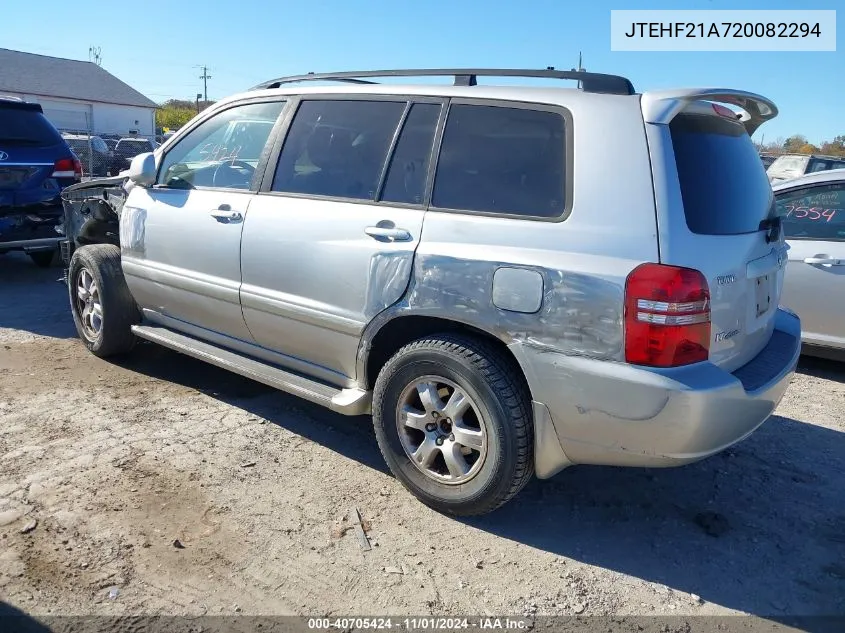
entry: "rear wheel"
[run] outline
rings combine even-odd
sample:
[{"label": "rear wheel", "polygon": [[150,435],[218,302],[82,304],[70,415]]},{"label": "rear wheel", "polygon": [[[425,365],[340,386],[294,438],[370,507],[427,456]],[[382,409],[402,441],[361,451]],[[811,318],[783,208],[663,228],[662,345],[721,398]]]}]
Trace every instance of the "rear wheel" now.
[{"label": "rear wheel", "polygon": [[53,264],[56,252],[55,250],[51,250],[47,251],[36,251],[27,253],[36,266],[43,268],[49,268]]},{"label": "rear wheel", "polygon": [[69,267],[69,293],[73,317],[78,333],[90,351],[101,358],[128,352],[134,346],[136,339],[130,327],[140,321],[140,314],[126,284],[120,264],[120,252],[118,246],[103,244],[83,246],[74,252]]},{"label": "rear wheel", "polygon": [[530,412],[530,397],[519,372],[501,352],[482,340],[471,337],[444,334],[418,340],[400,349],[381,370],[374,389],[373,410],[374,427],[381,452],[394,475],[420,500],[439,511],[456,515],[476,515],[492,511],[510,500],[530,479],[533,473],[533,425]]}]

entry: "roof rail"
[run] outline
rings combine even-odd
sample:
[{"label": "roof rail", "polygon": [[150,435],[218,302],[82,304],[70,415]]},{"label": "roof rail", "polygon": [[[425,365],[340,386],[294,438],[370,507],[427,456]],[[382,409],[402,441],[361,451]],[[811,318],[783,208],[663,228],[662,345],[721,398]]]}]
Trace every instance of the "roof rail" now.
[{"label": "roof rail", "polygon": [[454,76],[454,86],[477,86],[477,77],[482,76],[505,77],[527,77],[574,80],[579,82],[579,88],[586,92],[626,95],[636,94],[632,84],[626,77],[577,70],[565,71],[548,67],[544,69],[492,69],[476,68],[372,70],[366,71],[349,71],[329,73],[313,73],[277,78],[254,86],[251,90],[257,90],[277,88],[285,84],[307,81],[336,81],[360,84],[375,84],[368,78],[443,76]]}]

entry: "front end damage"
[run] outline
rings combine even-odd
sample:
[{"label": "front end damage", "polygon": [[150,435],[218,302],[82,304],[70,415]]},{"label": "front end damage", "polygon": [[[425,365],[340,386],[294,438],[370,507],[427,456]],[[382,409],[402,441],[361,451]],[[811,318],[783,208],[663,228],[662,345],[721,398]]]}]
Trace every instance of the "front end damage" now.
[{"label": "front end damage", "polygon": [[92,180],[71,186],[62,191],[62,200],[64,211],[63,231],[64,238],[60,244],[62,258],[66,270],[75,249],[88,244],[113,244],[119,246],[119,218],[131,186],[127,177],[119,176]]}]

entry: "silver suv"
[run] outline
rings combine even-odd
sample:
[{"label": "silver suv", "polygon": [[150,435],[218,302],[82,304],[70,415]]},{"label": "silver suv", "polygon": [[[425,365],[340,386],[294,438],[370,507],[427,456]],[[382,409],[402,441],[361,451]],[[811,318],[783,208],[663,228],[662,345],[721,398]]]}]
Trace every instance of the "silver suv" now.
[{"label": "silver suv", "polygon": [[[88,183],[67,194],[70,303],[79,334],[95,355],[127,353],[138,338],[153,341],[349,415],[372,414],[379,447],[394,475],[423,502],[450,514],[478,514],[493,510],[512,498],[534,474],[544,479],[573,464],[665,467],[701,460],[746,437],[768,418],[786,390],[800,353],[800,319],[778,307],[787,256],[771,188],[749,134],[778,111],[761,96],[734,90],[682,90],[637,94],[626,78],[582,72],[460,69],[307,75],[271,81],[207,109],[160,148],[133,160],[127,178]],[[478,75],[539,77],[578,81],[578,89],[477,85]],[[454,75],[454,86],[374,84],[373,77]],[[608,169],[608,148],[616,158]]]}]

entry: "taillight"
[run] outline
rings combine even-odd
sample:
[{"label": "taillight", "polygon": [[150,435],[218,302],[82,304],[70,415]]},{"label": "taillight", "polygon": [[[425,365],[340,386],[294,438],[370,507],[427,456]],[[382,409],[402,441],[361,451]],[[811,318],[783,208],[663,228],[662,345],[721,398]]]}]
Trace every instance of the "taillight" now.
[{"label": "taillight", "polygon": [[640,265],[629,274],[625,287],[625,358],[628,363],[658,367],[675,367],[707,360],[709,355],[710,335],[710,298],[708,284],[702,273],[692,269],[650,263]]},{"label": "taillight", "polygon": [[82,167],[80,161],[74,158],[64,158],[56,161],[54,167],[53,178],[73,178],[79,180],[82,178]]}]

